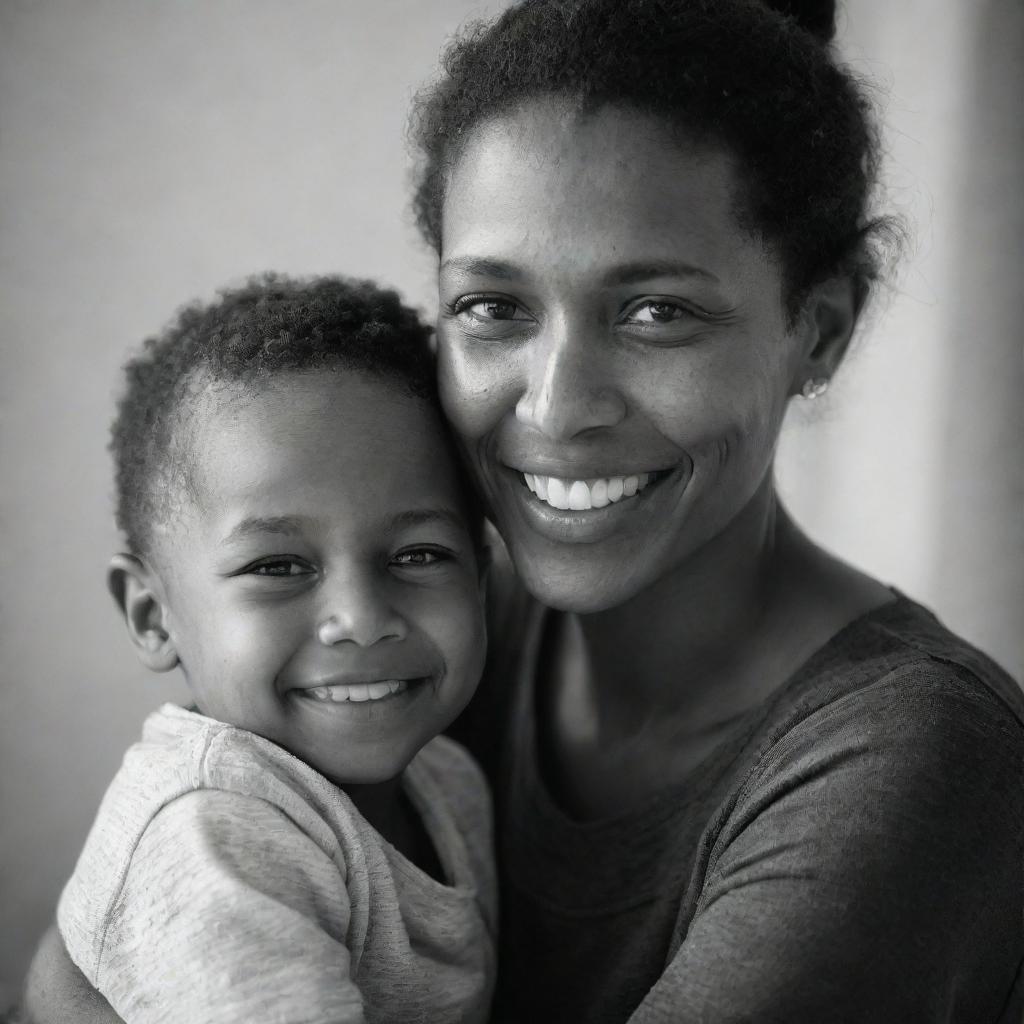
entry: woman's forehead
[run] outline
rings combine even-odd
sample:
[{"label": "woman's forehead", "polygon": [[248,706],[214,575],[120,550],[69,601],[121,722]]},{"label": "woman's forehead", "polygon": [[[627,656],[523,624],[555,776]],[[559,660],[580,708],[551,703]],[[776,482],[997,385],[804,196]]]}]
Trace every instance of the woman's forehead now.
[{"label": "woman's forehead", "polygon": [[605,274],[636,264],[682,265],[718,278],[752,255],[763,257],[763,248],[740,226],[736,214],[737,181],[732,158],[722,150],[691,144],[653,117],[613,106],[582,114],[562,104],[534,104],[477,128],[449,177],[443,220],[442,273],[465,269],[474,259],[525,264],[536,273],[575,271]]}]

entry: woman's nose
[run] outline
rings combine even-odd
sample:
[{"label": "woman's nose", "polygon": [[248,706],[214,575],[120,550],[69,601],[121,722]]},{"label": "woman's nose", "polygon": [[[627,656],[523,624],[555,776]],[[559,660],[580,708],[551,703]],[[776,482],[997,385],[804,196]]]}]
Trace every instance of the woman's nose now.
[{"label": "woman's nose", "polygon": [[320,643],[330,647],[347,641],[366,648],[383,641],[403,640],[409,633],[408,623],[388,598],[382,585],[350,577],[326,588],[328,596],[324,609],[326,614],[317,627],[317,637]]},{"label": "woman's nose", "polygon": [[567,440],[589,429],[614,426],[626,416],[626,403],[598,346],[576,332],[563,330],[537,340],[529,354],[525,374],[525,387],[516,407],[516,416],[522,422],[557,440]]}]

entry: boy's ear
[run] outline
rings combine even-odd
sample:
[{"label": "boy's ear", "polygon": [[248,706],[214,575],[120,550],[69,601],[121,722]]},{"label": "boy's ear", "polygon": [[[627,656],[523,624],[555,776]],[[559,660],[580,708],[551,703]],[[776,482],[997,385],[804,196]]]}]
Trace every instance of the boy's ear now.
[{"label": "boy's ear", "polygon": [[813,287],[801,313],[802,329],[805,335],[802,358],[794,380],[793,394],[799,393],[805,381],[812,379],[830,381],[836,372],[847,350],[855,328],[864,298],[853,279],[844,276],[830,279]]},{"label": "boy's ear", "polygon": [[107,575],[108,588],[125,620],[130,638],[142,662],[153,671],[162,672],[173,670],[179,662],[174,643],[167,629],[167,609],[159,581],[142,560],[130,554],[116,554],[111,560]]}]

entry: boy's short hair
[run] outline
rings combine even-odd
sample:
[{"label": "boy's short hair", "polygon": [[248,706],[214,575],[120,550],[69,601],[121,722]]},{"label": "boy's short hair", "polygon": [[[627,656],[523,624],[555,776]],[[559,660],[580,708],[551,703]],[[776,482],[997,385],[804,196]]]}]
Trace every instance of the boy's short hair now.
[{"label": "boy's short hair", "polygon": [[253,277],[240,287],[221,290],[217,301],[187,305],[162,333],[145,341],[142,351],[125,364],[126,383],[111,430],[110,448],[115,462],[116,519],[132,553],[149,555],[155,524],[165,521],[170,506],[188,493],[190,456],[184,423],[192,399],[217,383],[257,386],[280,371],[347,370],[370,374],[392,382],[412,395],[430,400],[437,398],[435,368],[429,344],[431,331],[394,291],[380,288],[372,282],[328,275],[301,279],[274,274]]}]

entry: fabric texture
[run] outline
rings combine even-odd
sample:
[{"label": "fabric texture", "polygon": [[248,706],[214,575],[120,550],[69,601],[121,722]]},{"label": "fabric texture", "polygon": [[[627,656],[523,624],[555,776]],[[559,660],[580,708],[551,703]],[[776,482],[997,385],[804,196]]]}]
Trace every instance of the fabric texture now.
[{"label": "fabric texture", "polygon": [[485,1022],[493,986],[496,903],[489,799],[480,771],[463,749],[443,736],[434,739],[416,756],[403,777],[403,786],[435,847],[448,885],[423,872],[375,832],[341,789],[272,742],[173,705],[165,705],[146,720],[141,741],[130,749],[108,792],[58,909],[58,927],[73,960],[128,1024],[259,1022],[263,1024],[340,1024],[344,1022]]},{"label": "fabric texture", "polygon": [[545,627],[557,613],[541,609],[499,568],[490,611],[495,623],[485,684],[455,730],[483,758],[495,792],[503,915],[496,1014],[503,1021],[655,1024],[659,1022],[939,1022],[1020,1024],[1024,943],[1024,699],[1015,683],[986,657],[950,633],[927,610],[903,596],[851,623],[820,650],[764,705],[749,714],[690,775],[621,817],[582,822],[567,817],[547,790],[539,768],[533,684]]}]

